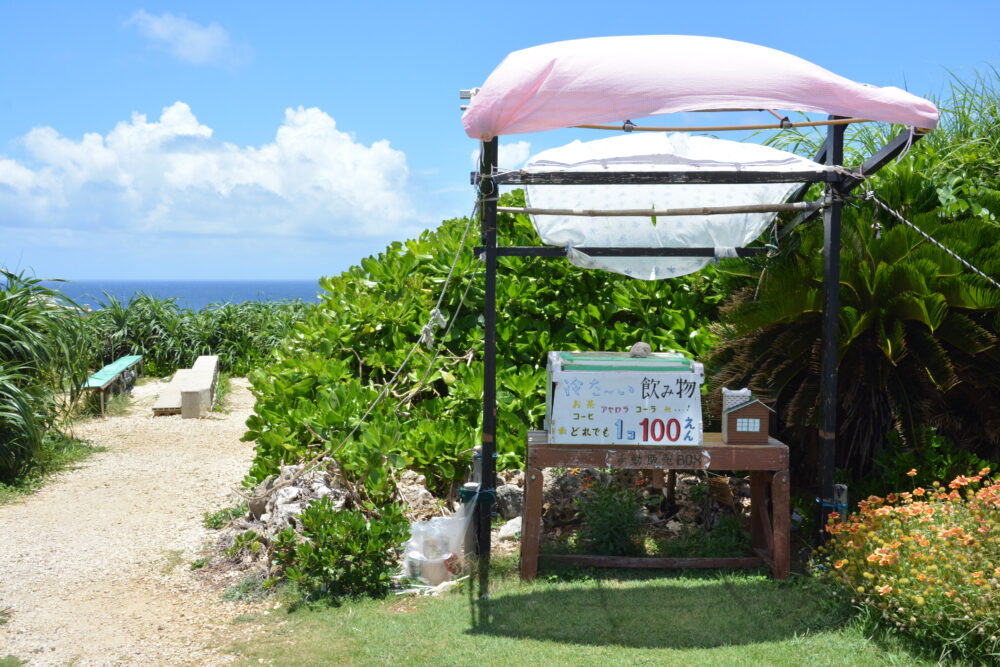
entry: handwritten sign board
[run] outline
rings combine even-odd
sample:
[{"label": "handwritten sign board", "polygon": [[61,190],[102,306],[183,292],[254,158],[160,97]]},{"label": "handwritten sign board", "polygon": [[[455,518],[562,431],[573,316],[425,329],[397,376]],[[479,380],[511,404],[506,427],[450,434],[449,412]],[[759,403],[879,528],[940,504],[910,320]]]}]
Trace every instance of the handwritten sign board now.
[{"label": "handwritten sign board", "polygon": [[547,428],[551,444],[620,444],[678,446],[696,446],[702,443],[701,387],[704,377],[702,365],[675,354],[658,354],[648,358],[635,359],[619,353],[550,352],[548,367]]}]

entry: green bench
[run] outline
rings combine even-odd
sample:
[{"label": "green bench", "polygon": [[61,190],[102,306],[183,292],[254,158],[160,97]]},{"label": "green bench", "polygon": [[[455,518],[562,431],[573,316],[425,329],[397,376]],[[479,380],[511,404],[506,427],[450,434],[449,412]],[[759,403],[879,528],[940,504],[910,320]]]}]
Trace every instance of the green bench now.
[{"label": "green bench", "polygon": [[[130,385],[134,380],[135,375],[127,372],[141,364],[143,357],[139,355],[128,355],[120,358],[91,375],[84,384],[82,390],[100,391],[101,416],[105,416],[105,396],[108,389],[114,389],[121,386]],[[141,370],[137,368],[135,374]]]}]

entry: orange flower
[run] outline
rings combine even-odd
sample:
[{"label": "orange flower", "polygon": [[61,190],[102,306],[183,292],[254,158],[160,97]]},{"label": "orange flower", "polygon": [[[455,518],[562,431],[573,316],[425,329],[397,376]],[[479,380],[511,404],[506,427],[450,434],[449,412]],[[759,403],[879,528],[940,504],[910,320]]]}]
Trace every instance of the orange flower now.
[{"label": "orange flower", "polygon": [[840,569],[848,562],[847,559],[839,559],[833,563],[834,568],[836,569]]},{"label": "orange flower", "polygon": [[983,469],[978,472],[979,476],[984,477],[990,473],[991,469],[990,467],[984,467]]},{"label": "orange flower", "polygon": [[878,588],[877,590],[879,594],[884,595],[890,593],[893,589],[894,588],[890,585],[885,585],[883,586]]},{"label": "orange flower", "polygon": [[949,598],[950,598],[954,597],[958,593],[954,590],[950,590],[943,593]]},{"label": "orange flower", "polygon": [[917,471],[914,467],[914,469],[912,469],[906,473],[908,476],[913,477],[917,475]]},{"label": "orange flower", "polygon": [[921,496],[925,495],[925,490],[921,487],[917,487],[919,488],[914,489],[913,494],[915,496]]}]

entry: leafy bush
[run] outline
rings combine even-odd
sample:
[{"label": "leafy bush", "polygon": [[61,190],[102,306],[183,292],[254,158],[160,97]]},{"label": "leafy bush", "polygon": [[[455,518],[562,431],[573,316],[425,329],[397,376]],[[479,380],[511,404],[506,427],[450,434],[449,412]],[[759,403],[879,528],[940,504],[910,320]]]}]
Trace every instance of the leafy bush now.
[{"label": "leafy bush", "polygon": [[[409,467],[425,474],[432,491],[443,495],[463,476],[470,459],[458,456],[480,442],[482,386],[482,266],[471,253],[472,231],[440,310],[447,319],[455,318],[437,358],[421,346],[390,395],[348,439],[367,407],[398,368],[421,333],[460,244],[467,220],[456,218],[407,242],[394,242],[378,257],[368,257],[336,278],[322,278],[323,302],[306,314],[272,364],[250,375],[258,399],[244,439],[256,442],[256,455],[247,483],[257,483],[282,464],[308,458],[347,439],[337,457],[348,471],[367,482],[375,496],[390,493],[392,468]],[[498,279],[498,468],[521,467],[527,430],[541,427],[544,409],[544,364],[548,350],[627,349],[638,340],[646,340],[657,350],[677,349],[700,357],[714,342],[706,327],[722,297],[714,268],[672,281],[646,282],[601,272],[580,270],[559,259],[501,257]],[[501,245],[537,245],[537,236],[526,216],[499,215]],[[504,195],[503,204],[523,203],[523,194]]]},{"label": "leafy bush", "polygon": [[612,485],[599,485],[593,490],[593,495],[587,498],[576,499],[583,522],[580,537],[588,544],[591,552],[603,555],[639,555],[644,551],[641,542],[643,523],[641,511],[643,507],[638,490],[618,488]]},{"label": "leafy bush", "polygon": [[835,514],[827,528],[833,537],[820,556],[820,575],[839,594],[847,595],[873,618],[877,618],[939,653],[941,658],[961,658],[992,663],[1000,658],[1000,480],[988,480],[989,467],[975,475],[956,477],[946,488],[935,482],[928,487],[916,487],[912,491],[871,497],[859,504],[860,511],[841,523]]},{"label": "leafy bush", "polygon": [[395,550],[408,536],[408,524],[398,503],[390,503],[376,510],[370,506],[360,510],[335,510],[328,497],[308,506],[299,517],[302,525],[301,539],[290,527],[277,535],[273,549],[273,559],[306,602],[323,601],[338,605],[345,599],[363,596],[384,597],[391,588],[390,576],[396,562]]},{"label": "leafy bush", "polygon": [[203,524],[206,528],[216,530],[223,528],[231,521],[247,514],[248,508],[248,503],[243,503],[238,505],[221,509],[214,512],[206,512],[203,516]]},{"label": "leafy bush", "polygon": [[[956,446],[932,429],[928,429],[925,446],[919,450],[905,446],[896,433],[890,434],[889,442],[875,453],[871,472],[851,488],[853,497],[863,498],[873,495],[885,495],[892,491],[912,484],[928,486],[935,480],[951,479],[969,470],[977,470],[990,465],[989,461]],[[915,477],[909,473],[915,468],[918,472]]]}]

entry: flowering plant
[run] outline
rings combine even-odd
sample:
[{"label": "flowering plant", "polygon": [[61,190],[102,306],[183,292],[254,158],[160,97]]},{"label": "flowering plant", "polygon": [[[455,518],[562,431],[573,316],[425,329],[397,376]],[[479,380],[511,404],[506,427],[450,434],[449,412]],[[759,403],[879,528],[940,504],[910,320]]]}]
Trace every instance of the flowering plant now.
[{"label": "flowering plant", "polygon": [[[858,503],[859,511],[843,520],[834,512],[826,528],[832,538],[818,553],[817,569],[821,577],[848,594],[859,607],[923,644],[935,647],[942,655],[990,661],[1000,659],[1000,479],[990,480],[988,467],[971,476],[958,476],[945,486],[938,483],[883,497],[872,496]],[[912,477],[918,473],[915,469],[907,473]]]}]

